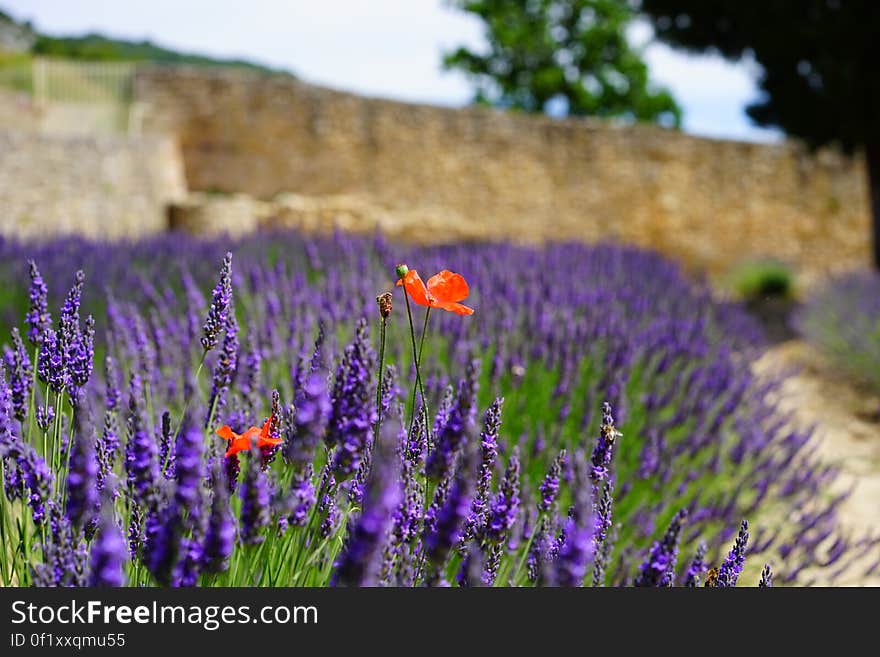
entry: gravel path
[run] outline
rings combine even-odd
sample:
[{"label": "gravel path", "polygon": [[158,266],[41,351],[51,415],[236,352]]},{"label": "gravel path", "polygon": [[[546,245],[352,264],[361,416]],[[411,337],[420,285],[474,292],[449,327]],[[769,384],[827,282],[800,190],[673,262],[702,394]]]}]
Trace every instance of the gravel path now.
[{"label": "gravel path", "polygon": [[[841,470],[838,486],[843,489],[854,485],[853,493],[844,503],[840,511],[840,519],[848,531],[857,535],[880,532],[880,403],[880,396],[855,386],[847,377],[836,371],[824,356],[803,341],[792,340],[771,348],[754,366],[757,373],[768,373],[780,370],[795,370],[782,387],[780,401],[781,408],[794,414],[794,422],[803,427],[815,424],[818,453],[829,462],[837,464]],[[880,586],[880,571],[866,579],[860,570],[844,577],[838,584]]]}]

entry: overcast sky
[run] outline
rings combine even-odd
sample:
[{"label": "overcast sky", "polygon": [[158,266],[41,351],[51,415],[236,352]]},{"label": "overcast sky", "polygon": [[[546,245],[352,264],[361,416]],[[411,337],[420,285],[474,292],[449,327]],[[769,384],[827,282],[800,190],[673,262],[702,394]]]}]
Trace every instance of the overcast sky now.
[{"label": "overcast sky", "polygon": [[[481,24],[477,20],[448,7],[443,0],[0,0],[0,8],[18,18],[31,20],[44,33],[69,35],[95,31],[130,39],[150,39],[166,47],[217,56],[245,58],[292,71],[306,81],[374,96],[447,105],[463,105],[472,98],[468,82],[458,73],[442,71],[441,52],[461,44],[479,47],[482,42]],[[742,108],[758,94],[749,64],[729,64],[719,57],[683,55],[659,44],[650,44],[644,52],[654,81],[670,88],[684,110],[684,127],[689,132],[716,137],[765,141],[777,138],[774,133],[752,127]],[[650,28],[639,24],[632,33],[639,42],[650,37]]]}]

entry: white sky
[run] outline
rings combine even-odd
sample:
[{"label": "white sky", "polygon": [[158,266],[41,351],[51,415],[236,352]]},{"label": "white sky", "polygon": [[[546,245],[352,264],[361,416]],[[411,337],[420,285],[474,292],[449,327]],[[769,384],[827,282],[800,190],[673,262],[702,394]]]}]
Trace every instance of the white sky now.
[{"label": "white sky", "polygon": [[[441,52],[461,44],[477,47],[483,42],[480,22],[463,13],[452,9],[439,0],[0,0],[0,7],[18,19],[30,19],[43,33],[72,35],[96,31],[119,37],[151,40],[166,47],[217,56],[244,58],[292,71],[306,81],[374,96],[447,105],[464,105],[472,98],[469,84],[461,74],[441,70]],[[692,133],[716,137],[764,141],[778,138],[776,133],[752,127],[742,108],[758,94],[749,65],[728,63],[716,56],[688,56],[654,43],[644,52],[654,81],[670,88],[684,111],[684,129]],[[635,41],[642,42],[651,34],[647,25],[639,24],[632,32]]]}]

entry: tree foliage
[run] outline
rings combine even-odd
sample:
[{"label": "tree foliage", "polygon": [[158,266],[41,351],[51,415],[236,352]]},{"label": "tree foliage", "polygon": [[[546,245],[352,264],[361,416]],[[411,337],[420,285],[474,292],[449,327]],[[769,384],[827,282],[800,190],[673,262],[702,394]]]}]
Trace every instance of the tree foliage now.
[{"label": "tree foliage", "polygon": [[697,52],[716,51],[733,60],[751,54],[763,70],[758,81],[764,96],[747,108],[748,115],[759,125],[775,126],[816,146],[833,142],[848,151],[863,148],[866,156],[874,224],[874,259],[880,268],[880,79],[875,70],[880,58],[880,4],[871,0],[804,0],[794,3],[787,0],[642,0],[641,8],[652,20],[658,37],[671,45]]},{"label": "tree foliage", "polygon": [[554,104],[568,114],[619,117],[679,126],[682,112],[669,92],[650,84],[647,67],[639,51],[628,42],[626,31],[634,12],[627,0],[453,0],[452,5],[483,20],[488,50],[480,52],[460,47],[444,56],[445,67],[463,71],[475,83],[477,102],[535,112],[553,110]]}]

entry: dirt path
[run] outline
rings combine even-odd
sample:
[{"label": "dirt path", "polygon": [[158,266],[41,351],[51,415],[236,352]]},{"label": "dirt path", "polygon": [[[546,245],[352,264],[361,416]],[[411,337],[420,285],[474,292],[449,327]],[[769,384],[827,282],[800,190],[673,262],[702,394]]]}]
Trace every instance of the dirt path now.
[{"label": "dirt path", "polygon": [[[880,396],[857,387],[847,377],[836,371],[824,356],[803,341],[793,340],[774,347],[753,365],[757,373],[767,373],[782,369],[795,371],[783,385],[780,401],[781,409],[794,412],[794,421],[800,426],[816,425],[817,451],[827,461],[838,465],[841,470],[839,488],[855,487],[853,493],[845,502],[840,511],[840,519],[847,531],[857,535],[880,532],[880,419],[876,416],[880,405]],[[843,578],[839,584],[880,586],[880,571],[866,579],[857,572]]]}]

